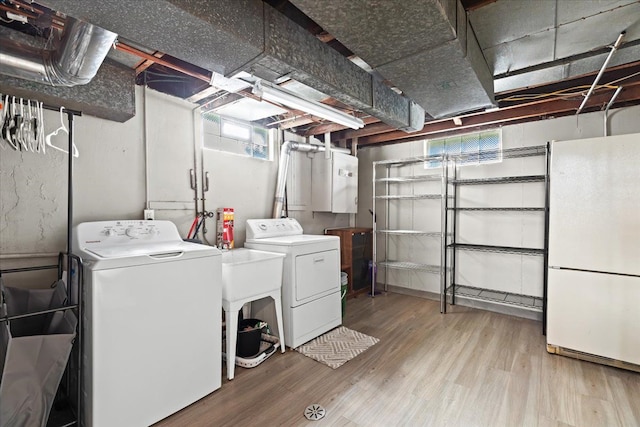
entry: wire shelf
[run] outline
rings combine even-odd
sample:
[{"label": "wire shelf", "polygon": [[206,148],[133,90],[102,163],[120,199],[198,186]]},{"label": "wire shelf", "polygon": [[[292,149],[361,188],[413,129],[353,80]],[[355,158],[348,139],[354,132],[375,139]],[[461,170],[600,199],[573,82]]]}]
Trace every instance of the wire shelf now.
[{"label": "wire shelf", "polygon": [[544,255],[544,249],[500,246],[455,243],[446,246],[449,248],[455,248],[460,250],[475,251],[495,253],[523,255],[531,255],[535,256],[540,255]]},{"label": "wire shelf", "polygon": [[517,176],[494,178],[470,179],[461,179],[450,181],[454,184],[459,185],[473,185],[496,184],[519,183],[523,183],[544,182],[546,177],[545,175],[530,175],[528,176]]},{"label": "wire shelf", "polygon": [[373,162],[374,167],[378,165],[383,165],[388,167],[393,166],[403,166],[412,164],[428,162],[435,161],[442,161],[445,157],[442,155],[432,155],[430,156],[420,156],[408,158],[400,159],[385,160],[377,161]]},{"label": "wire shelf", "polygon": [[442,194],[415,194],[413,195],[380,195],[373,197],[376,199],[393,200],[408,199],[406,200],[417,199],[442,199]]},{"label": "wire shelf", "polygon": [[403,183],[408,182],[413,182],[436,181],[441,181],[442,177],[439,175],[414,175],[416,176],[396,177],[382,178],[376,179],[376,182]]},{"label": "wire shelf", "polygon": [[449,210],[466,211],[539,211],[544,212],[546,208],[542,207],[448,207]]},{"label": "wire shelf", "polygon": [[423,271],[436,274],[440,274],[441,268],[439,265],[433,265],[425,264],[410,262],[388,261],[382,261],[377,263],[377,265],[392,269],[407,270]]},{"label": "wire shelf", "polygon": [[462,297],[468,299],[480,301],[488,301],[508,305],[516,306],[536,311],[542,312],[543,308],[543,298],[535,296],[512,293],[501,291],[458,284],[454,284],[453,287],[449,286],[446,291],[448,296],[452,296],[452,290],[455,289],[455,297]]},{"label": "wire shelf", "polygon": [[420,236],[437,237],[441,237],[441,232],[431,232],[415,230],[376,230],[377,233],[385,234],[390,235],[407,235]]},{"label": "wire shelf", "polygon": [[546,154],[546,145],[537,145],[539,146],[521,147],[508,149],[484,151],[480,153],[470,154],[472,153],[458,154],[449,154],[448,158],[460,161],[466,161],[473,160],[471,161],[491,160],[538,156],[542,156]]}]

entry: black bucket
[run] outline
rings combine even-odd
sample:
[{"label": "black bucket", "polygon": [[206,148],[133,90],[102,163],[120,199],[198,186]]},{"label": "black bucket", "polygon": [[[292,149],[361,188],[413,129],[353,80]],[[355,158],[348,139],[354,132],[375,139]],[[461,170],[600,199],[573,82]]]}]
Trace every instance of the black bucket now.
[{"label": "black bucket", "polygon": [[239,321],[238,326],[236,352],[236,356],[247,358],[253,357],[258,355],[260,348],[262,329],[255,327],[263,321],[257,319],[244,319]]}]

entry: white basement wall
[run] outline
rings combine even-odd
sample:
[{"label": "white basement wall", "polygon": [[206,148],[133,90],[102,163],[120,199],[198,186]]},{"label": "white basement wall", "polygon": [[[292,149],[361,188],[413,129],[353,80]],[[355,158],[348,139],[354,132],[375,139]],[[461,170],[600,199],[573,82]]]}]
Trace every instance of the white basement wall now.
[{"label": "white basement wall", "polygon": [[[504,255],[458,251],[457,264],[457,283],[527,295],[542,296],[543,257],[538,256]],[[544,217],[542,212],[459,212],[457,242],[520,247],[543,247]],[[567,140],[603,136],[603,112],[586,114],[501,127],[503,148],[542,145],[551,140]],[[544,184],[540,183],[513,184],[460,187],[459,206],[544,206]],[[358,226],[372,227],[372,217],[368,210],[372,208],[372,161],[399,159],[424,155],[424,141],[416,141],[379,147],[361,147],[358,153],[360,161]],[[390,228],[440,231],[441,213],[439,200],[416,200],[412,201],[391,201],[389,214]],[[389,238],[389,258],[440,265],[440,238],[403,236]],[[543,156],[505,160],[499,164],[460,167],[460,178],[477,178],[545,174],[545,161]],[[440,275],[416,271],[389,270],[386,282],[399,291],[427,297],[437,297],[440,291]],[[609,136],[640,132],[640,106],[609,111]],[[391,184],[407,186],[397,192],[440,193],[440,182],[416,184]],[[384,202],[377,203],[377,228],[385,228]],[[419,164],[402,173],[409,175],[441,172],[426,170]],[[384,238],[378,237],[378,259],[384,256]],[[384,270],[380,270],[377,282],[384,278]],[[383,190],[379,183],[378,194]],[[384,171],[379,166],[377,173]]]},{"label": "white basement wall", "polygon": [[[28,265],[55,264],[56,258],[48,255],[66,250],[67,208],[67,154],[48,148],[45,154],[14,151],[3,142],[0,151],[0,265],[2,269]],[[79,158],[74,159],[74,224],[85,221],[119,218],[124,219],[137,218],[144,204],[144,155],[142,133],[142,115],[138,115],[127,122],[122,124],[87,116],[75,117],[75,141],[79,151]],[[49,133],[60,126],[60,117],[58,112],[45,111],[45,132]],[[16,279],[21,283],[31,274],[13,274],[4,276],[5,283],[12,284]],[[67,148],[67,135],[61,132],[51,140],[57,146]],[[38,275],[34,274],[34,281],[27,280],[29,286],[47,286],[51,281],[41,282],[37,280]],[[141,98],[137,97],[137,112],[142,108]]]},{"label": "white basement wall", "polygon": [[[195,169],[199,187],[202,182],[202,170],[210,172],[210,189],[206,196],[206,210],[213,211],[219,207],[234,207],[236,214],[236,246],[242,246],[245,238],[245,219],[271,216],[277,171],[278,153],[274,153],[274,161],[265,161],[209,150],[202,151],[200,116],[195,110],[196,105],[152,90],[136,87],[136,116],[125,123],[118,123],[87,116],[75,117],[75,139],[80,155],[74,162],[74,224],[87,221],[141,219],[146,205],[155,210],[155,218],[173,220],[184,237],[194,217],[196,193],[190,188],[189,169]],[[66,250],[67,208],[67,155],[49,148],[45,154],[16,152],[2,144],[0,151],[0,264],[1,269],[30,265],[54,264],[56,259],[51,255]],[[305,208],[291,212],[291,216],[296,217],[307,233],[321,233],[327,227],[347,225],[348,215],[316,214]],[[304,184],[300,191],[306,193],[304,185],[311,179],[306,157],[299,162],[296,179]],[[59,127],[60,120],[57,112],[45,111],[46,133]],[[213,244],[216,224],[211,219],[207,224],[207,239]],[[57,145],[66,147],[66,136],[61,133],[53,140]],[[25,275],[18,274],[4,277],[9,284],[19,275],[22,282]],[[50,282],[40,282],[24,286],[47,286]],[[149,153],[145,163],[145,151]]]}]

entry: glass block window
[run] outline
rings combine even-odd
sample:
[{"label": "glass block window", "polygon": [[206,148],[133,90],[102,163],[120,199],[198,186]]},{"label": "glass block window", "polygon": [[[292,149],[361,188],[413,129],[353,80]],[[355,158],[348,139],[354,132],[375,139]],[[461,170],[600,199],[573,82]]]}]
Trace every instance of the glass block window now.
[{"label": "glass block window", "polygon": [[203,145],[205,149],[215,150],[265,160],[272,160],[271,151],[273,136],[273,131],[236,120],[223,117],[211,112],[201,112],[203,131]]},{"label": "glass block window", "polygon": [[[475,165],[485,163],[501,162],[502,158],[501,154],[502,148],[501,129],[473,133],[437,139],[426,140],[424,146],[424,152],[426,156],[436,156],[444,153],[456,157],[459,165]],[[425,163],[425,168],[441,167],[440,161],[430,161]]]}]

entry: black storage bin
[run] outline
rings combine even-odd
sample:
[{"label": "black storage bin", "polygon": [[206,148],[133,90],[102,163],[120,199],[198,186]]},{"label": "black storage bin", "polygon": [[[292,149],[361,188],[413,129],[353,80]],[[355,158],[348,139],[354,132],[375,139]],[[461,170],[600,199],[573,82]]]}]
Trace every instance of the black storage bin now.
[{"label": "black storage bin", "polygon": [[[247,358],[253,357],[258,354],[260,349],[261,335],[264,329],[255,327],[260,324],[262,321],[258,319],[244,319],[239,321],[238,326],[236,352],[236,356]],[[246,330],[244,328],[252,328]]]}]

